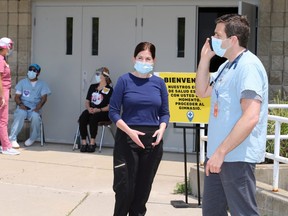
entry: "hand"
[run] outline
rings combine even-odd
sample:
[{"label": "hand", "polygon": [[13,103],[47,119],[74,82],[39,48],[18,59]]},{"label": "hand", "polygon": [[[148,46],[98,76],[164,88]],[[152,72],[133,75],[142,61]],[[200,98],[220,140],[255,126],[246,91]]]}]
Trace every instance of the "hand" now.
[{"label": "hand", "polygon": [[165,130],[165,128],[161,129],[161,128],[157,130],[156,130],[152,137],[157,137],[156,141],[152,143],[152,146],[155,146],[159,144],[163,137]]},{"label": "hand", "polygon": [[39,109],[36,108],[32,111],[39,113]]},{"label": "hand", "polygon": [[145,149],[145,146],[144,145],[139,138],[139,134],[141,137],[141,135],[145,135],[145,133],[135,130],[131,129],[129,132],[128,136],[140,147],[144,149]]},{"label": "hand", "polygon": [[87,109],[90,114],[94,114],[94,108],[90,107]]},{"label": "hand", "polygon": [[210,60],[215,54],[215,52],[211,50],[209,42],[212,39],[208,38],[207,38],[201,50],[201,58],[208,58],[209,60],[210,62]]},{"label": "hand", "polygon": [[21,103],[19,106],[20,109],[24,110],[28,110],[26,106],[25,105]]},{"label": "hand", "polygon": [[221,171],[221,167],[224,161],[224,155],[219,153],[217,150],[216,151],[207,162],[206,164],[205,173],[206,171],[206,176],[209,176],[210,173],[220,173]]}]

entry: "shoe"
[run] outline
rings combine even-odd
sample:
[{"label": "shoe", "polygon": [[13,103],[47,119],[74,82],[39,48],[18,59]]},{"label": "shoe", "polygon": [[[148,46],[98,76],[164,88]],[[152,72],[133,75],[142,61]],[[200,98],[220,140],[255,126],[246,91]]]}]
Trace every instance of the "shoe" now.
[{"label": "shoe", "polygon": [[13,140],[12,142],[11,140],[12,148],[17,149],[21,148],[20,147],[20,146],[16,140]]},{"label": "shoe", "polygon": [[26,147],[31,146],[35,141],[36,140],[31,140],[30,138],[26,140],[24,144]]},{"label": "shoe", "polygon": [[19,155],[20,153],[20,152],[12,148],[8,148],[10,149],[2,150],[2,154],[9,155]]},{"label": "shoe", "polygon": [[0,146],[0,153],[2,153],[2,146]]},{"label": "shoe", "polygon": [[92,144],[88,145],[87,152],[91,153],[94,152],[95,152],[96,148],[96,145],[95,144],[91,145]]},{"label": "shoe", "polygon": [[87,152],[87,146],[89,145],[85,144],[87,145],[81,145],[80,150],[80,152]]}]

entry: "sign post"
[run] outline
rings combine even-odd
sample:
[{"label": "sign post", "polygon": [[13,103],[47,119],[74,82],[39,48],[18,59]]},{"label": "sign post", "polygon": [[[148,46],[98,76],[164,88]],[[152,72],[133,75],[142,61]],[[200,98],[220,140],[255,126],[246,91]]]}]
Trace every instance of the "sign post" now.
[{"label": "sign post", "polygon": [[[171,203],[175,208],[201,207],[200,192],[200,185],[199,156],[200,134],[200,129],[204,129],[206,128],[201,128],[199,124],[202,123],[207,124],[209,120],[210,104],[210,98],[198,98],[196,94],[196,73],[190,72],[155,72],[154,74],[164,79],[167,88],[169,100],[170,122],[173,122],[174,128],[183,128],[184,160],[185,202],[181,200],[172,200]],[[196,145],[197,173],[198,195],[198,205],[193,205],[188,203],[188,194],[187,177],[186,134],[186,129],[196,129],[196,134],[195,141]],[[177,125],[177,123],[189,123],[182,125]]]}]

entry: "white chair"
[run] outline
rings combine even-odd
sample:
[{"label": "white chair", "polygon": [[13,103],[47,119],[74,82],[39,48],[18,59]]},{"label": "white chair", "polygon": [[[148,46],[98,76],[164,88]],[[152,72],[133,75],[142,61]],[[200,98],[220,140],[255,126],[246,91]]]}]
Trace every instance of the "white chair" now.
[{"label": "white chair", "polygon": [[[105,133],[105,129],[108,128],[109,128],[110,131],[114,139],[115,139],[114,134],[111,127],[112,121],[100,121],[102,122],[98,122],[98,126],[101,126],[102,128],[101,137],[100,141],[99,148],[98,152],[100,153],[102,151],[102,147]],[[74,139],[73,150],[74,151],[75,149],[79,149],[79,148],[81,144],[81,138],[79,128],[79,124],[78,124]],[[78,147],[77,140],[79,136],[79,145]],[[90,138],[88,135],[88,139],[90,140]]]}]

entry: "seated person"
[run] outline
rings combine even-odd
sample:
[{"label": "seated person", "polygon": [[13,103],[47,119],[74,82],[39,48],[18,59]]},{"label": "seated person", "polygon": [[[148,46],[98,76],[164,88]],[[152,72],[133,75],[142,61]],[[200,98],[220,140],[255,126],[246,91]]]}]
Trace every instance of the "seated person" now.
[{"label": "seated person", "polygon": [[15,96],[15,100],[17,107],[14,113],[14,120],[12,124],[9,138],[13,148],[19,148],[19,145],[17,141],[17,137],[22,128],[24,124],[24,120],[27,119],[31,121],[30,131],[30,137],[25,141],[24,146],[31,146],[40,135],[40,126],[41,110],[47,100],[47,96],[51,94],[51,92],[46,82],[38,79],[39,73],[40,75],[41,67],[37,64],[31,64],[28,69],[27,78],[20,80],[17,84],[15,88],[16,89]]},{"label": "seated person", "polygon": [[[80,152],[95,152],[96,146],[95,139],[97,134],[98,128],[98,122],[103,121],[108,121],[110,120],[108,116],[109,104],[110,98],[114,89],[110,85],[111,81],[108,68],[103,67],[96,70],[95,79],[96,84],[91,84],[88,91],[85,103],[86,110],[83,111],[79,118],[79,127],[81,139],[81,145]],[[90,137],[90,144],[88,145],[86,141],[88,134],[87,126],[89,123]]]}]

